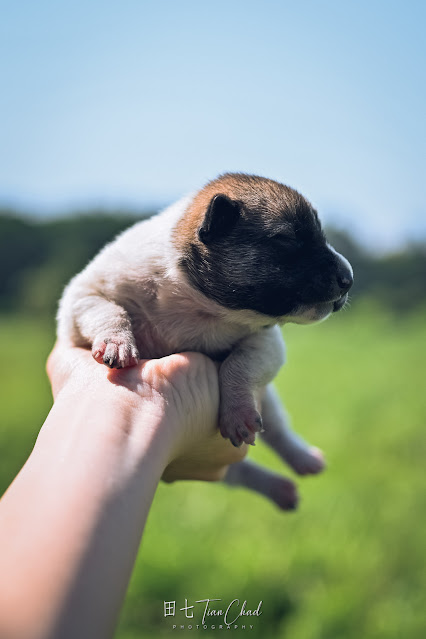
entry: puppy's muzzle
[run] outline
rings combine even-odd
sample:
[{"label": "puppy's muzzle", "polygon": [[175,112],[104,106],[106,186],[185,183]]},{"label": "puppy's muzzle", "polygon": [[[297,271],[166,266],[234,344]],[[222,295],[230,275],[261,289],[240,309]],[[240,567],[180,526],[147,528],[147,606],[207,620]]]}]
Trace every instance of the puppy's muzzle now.
[{"label": "puppy's muzzle", "polygon": [[334,302],[333,307],[333,312],[339,311],[346,303],[348,299],[348,292],[353,284],[353,273],[352,268],[350,264],[344,257],[337,253],[339,260],[337,274],[336,276],[337,284],[341,292],[340,298]]},{"label": "puppy's muzzle", "polygon": [[346,292],[341,298],[333,303],[333,312],[336,312],[342,309],[346,303],[348,299],[348,295]]}]

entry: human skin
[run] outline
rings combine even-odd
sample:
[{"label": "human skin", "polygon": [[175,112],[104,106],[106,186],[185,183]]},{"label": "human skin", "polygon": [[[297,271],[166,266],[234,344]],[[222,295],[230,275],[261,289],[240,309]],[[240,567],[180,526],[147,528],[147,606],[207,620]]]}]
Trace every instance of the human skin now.
[{"label": "human skin", "polygon": [[229,464],[240,461],[247,452],[247,447],[235,448],[217,430],[219,399],[217,368],[211,360],[198,353],[177,354],[158,360],[143,361],[137,366],[120,370],[111,370],[97,364],[88,350],[57,345],[49,358],[47,368],[54,396],[54,404],[40,432],[32,453],[0,502],[0,638],[5,639],[90,639],[112,637],[134,563],[146,519],[157,486],[162,476],[167,482],[179,479],[217,480],[223,478]]}]

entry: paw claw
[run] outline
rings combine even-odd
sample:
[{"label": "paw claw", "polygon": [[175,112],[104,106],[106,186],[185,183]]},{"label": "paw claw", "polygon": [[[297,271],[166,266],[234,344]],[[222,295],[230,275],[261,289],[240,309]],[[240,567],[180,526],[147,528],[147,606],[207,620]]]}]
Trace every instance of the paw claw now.
[{"label": "paw claw", "polygon": [[229,437],[229,438],[231,442],[234,447],[238,448],[242,445],[243,441],[232,436]]},{"label": "paw claw", "polygon": [[226,401],[222,402],[222,406],[220,422],[220,429],[221,433],[224,438],[229,438],[232,444],[238,447],[244,442],[251,445],[255,445],[255,441],[256,433],[260,430],[262,422],[261,418],[254,405],[250,397],[246,404],[234,405],[227,405]]},{"label": "paw claw", "polygon": [[96,361],[104,364],[110,368],[123,368],[137,364],[139,359],[139,354],[131,336],[131,338],[127,335],[114,335],[95,339],[92,348],[92,355]]}]

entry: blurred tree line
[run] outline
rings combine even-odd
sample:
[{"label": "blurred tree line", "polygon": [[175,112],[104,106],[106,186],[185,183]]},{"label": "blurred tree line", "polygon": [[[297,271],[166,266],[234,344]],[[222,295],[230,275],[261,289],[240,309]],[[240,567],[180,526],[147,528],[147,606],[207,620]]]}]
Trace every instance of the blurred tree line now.
[{"label": "blurred tree line", "polygon": [[[64,286],[71,277],[85,266],[101,247],[121,231],[136,221],[150,216],[153,212],[145,212],[141,215],[95,211],[67,217],[40,221],[20,216],[12,211],[2,210],[0,214],[0,311],[19,311],[54,317],[58,300]],[[350,235],[335,229],[328,229],[327,235],[334,247],[349,259],[355,270],[355,283],[350,297],[369,296],[396,312],[403,312],[412,310],[426,301],[426,242],[413,244],[388,255],[375,255],[366,251]]]}]

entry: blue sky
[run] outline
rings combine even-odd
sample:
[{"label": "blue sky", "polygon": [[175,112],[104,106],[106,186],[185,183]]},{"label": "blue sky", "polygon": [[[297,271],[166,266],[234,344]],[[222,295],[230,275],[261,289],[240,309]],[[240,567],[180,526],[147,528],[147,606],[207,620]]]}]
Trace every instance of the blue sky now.
[{"label": "blue sky", "polygon": [[1,3],[0,42],[1,121],[0,140],[0,203],[49,214],[77,207],[122,205],[134,207],[167,203],[224,171],[233,170],[267,175],[297,188],[313,202],[323,219],[353,231],[371,246],[385,249],[426,234],[426,40],[424,33],[426,2],[350,1],[209,0],[93,1],[56,2],[25,0]]}]

